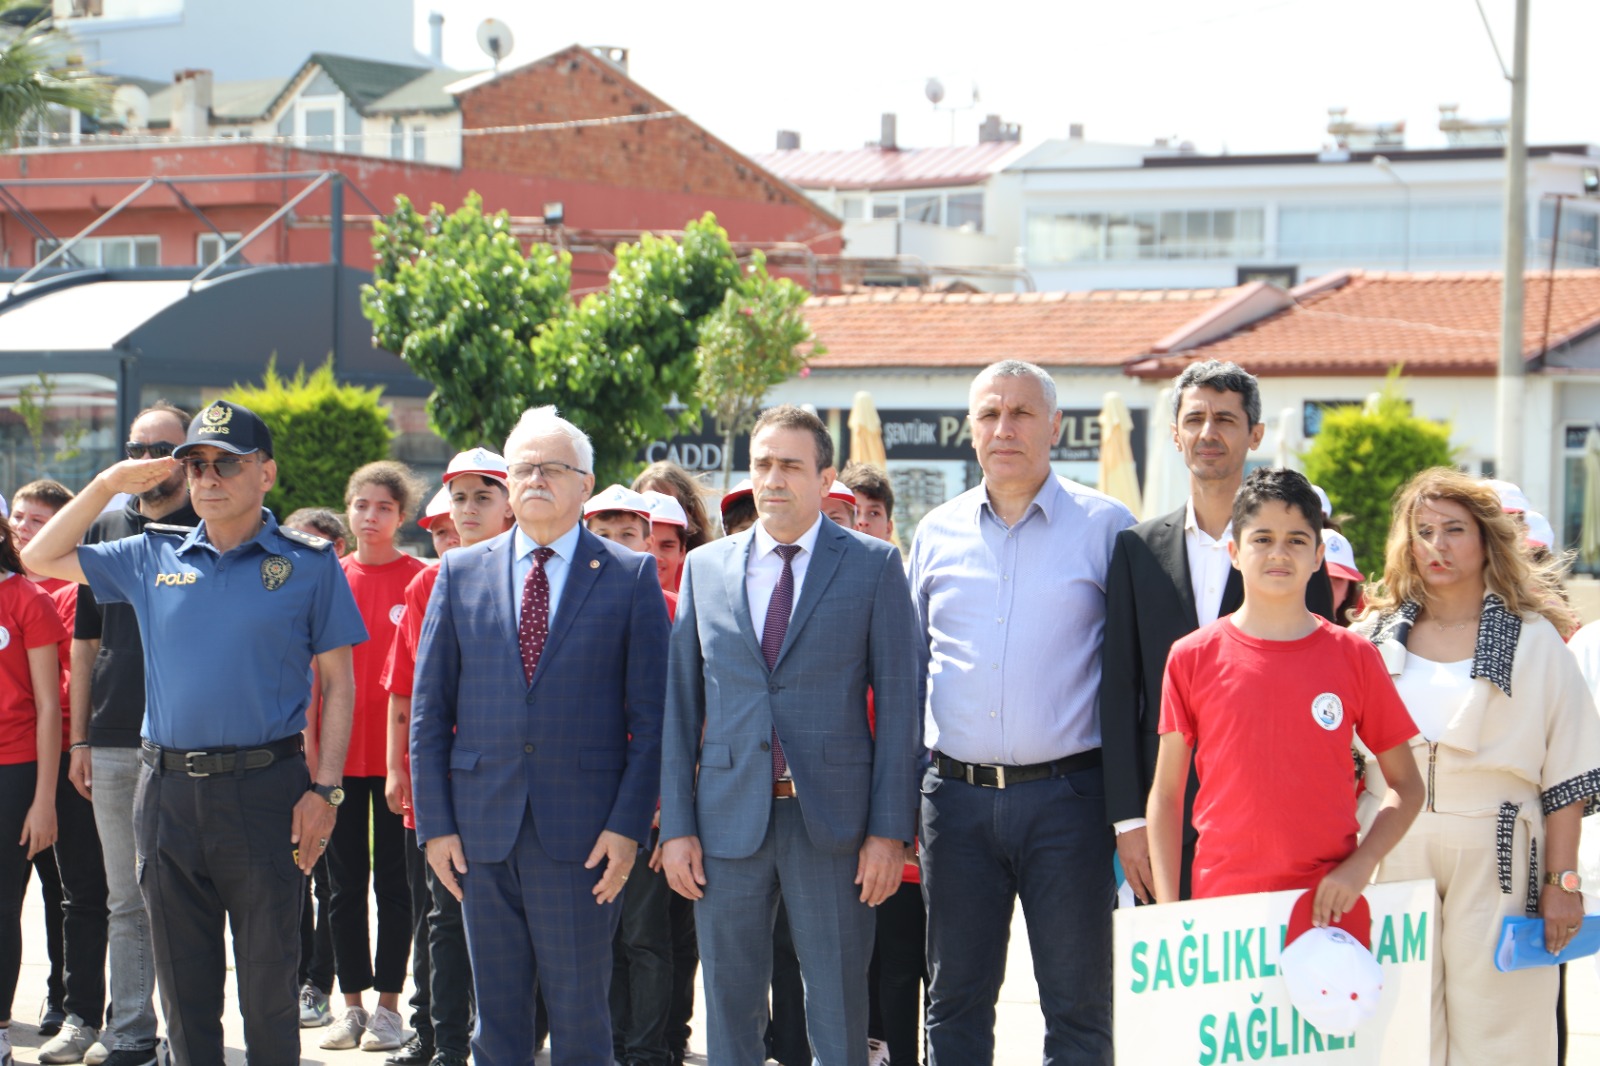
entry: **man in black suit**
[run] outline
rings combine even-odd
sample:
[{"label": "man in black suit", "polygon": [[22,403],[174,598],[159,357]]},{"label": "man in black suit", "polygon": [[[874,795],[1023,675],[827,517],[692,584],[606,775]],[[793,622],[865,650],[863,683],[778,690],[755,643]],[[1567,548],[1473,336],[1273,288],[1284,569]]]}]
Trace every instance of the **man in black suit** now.
[{"label": "man in black suit", "polygon": [[[1190,473],[1190,495],[1183,508],[1122,531],[1115,542],[1106,589],[1107,600],[1100,703],[1107,814],[1117,832],[1117,852],[1130,887],[1142,903],[1154,899],[1144,813],[1157,755],[1161,686],[1168,651],[1178,639],[1238,608],[1243,600],[1242,582],[1227,556],[1233,499],[1241,482],[1248,452],[1260,445],[1264,431],[1258,382],[1232,362],[1209,360],[1187,367],[1174,384],[1173,440]],[[1195,835],[1191,820],[1196,777],[1192,772],[1186,805],[1181,896],[1188,899]],[[1307,587],[1307,608],[1327,618],[1333,615],[1331,587],[1324,568]]]}]

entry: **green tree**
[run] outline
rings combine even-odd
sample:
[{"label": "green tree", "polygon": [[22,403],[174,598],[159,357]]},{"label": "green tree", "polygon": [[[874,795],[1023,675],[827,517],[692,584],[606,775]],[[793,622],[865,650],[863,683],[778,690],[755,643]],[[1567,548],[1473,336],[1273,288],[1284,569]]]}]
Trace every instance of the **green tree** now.
[{"label": "green tree", "polygon": [[18,389],[17,408],[33,448],[37,476],[44,477],[52,463],[64,462],[77,457],[81,451],[80,445],[86,433],[85,427],[77,421],[61,428],[61,447],[46,453],[46,438],[49,428],[50,413],[58,386],[55,378],[44,372],[39,372],[39,385],[27,384]]},{"label": "green tree", "polygon": [[331,357],[308,376],[303,365],[287,380],[277,372],[275,357],[270,360],[261,385],[234,385],[223,397],[246,407],[258,415],[271,431],[278,470],[277,483],[267,496],[265,503],[280,519],[302,507],[318,506],[342,509],[344,491],[350,475],[363,464],[387,457],[393,434],[389,428],[389,408],[380,403],[381,389],[341,384],[335,379]]},{"label": "green tree", "polygon": [[723,488],[730,488],[735,436],[749,430],[769,389],[803,372],[807,358],[799,348],[810,343],[812,356],[827,350],[815,341],[809,326],[799,310],[810,294],[788,279],[770,277],[763,256],[758,251],[744,276],[726,294],[721,305],[701,321],[699,329],[699,394],[723,435]]},{"label": "green tree", "polygon": [[[504,212],[486,217],[475,194],[453,214],[436,205],[423,217],[403,197],[375,234],[376,276],[362,297],[378,345],[396,353],[435,388],[427,404],[433,429],[457,448],[502,441],[524,408],[553,403],[594,440],[597,481],[624,480],[638,450],[650,441],[698,423],[698,326],[741,276],[728,238],[710,214],[688,225],[681,240],[645,234],[639,242],[619,244],[607,288],[572,304],[569,255],[538,244],[525,254]],[[687,408],[676,418],[666,412],[675,395]]]},{"label": "green tree", "polygon": [[1359,564],[1371,578],[1381,574],[1387,536],[1392,522],[1392,503],[1395,493],[1409,479],[1426,468],[1453,464],[1457,450],[1450,445],[1450,425],[1415,417],[1402,389],[1399,366],[1390,373],[1382,390],[1361,406],[1348,406],[1326,412],[1319,432],[1302,456],[1306,477],[1327,491],[1335,513],[1350,515],[1342,530],[1351,541]]},{"label": "green tree", "polygon": [[25,7],[21,0],[0,0],[0,150],[14,146],[20,133],[33,124],[51,108],[66,108],[92,115],[102,111],[109,101],[110,82],[86,69],[78,56],[67,53],[71,40],[52,28],[48,3],[20,27],[13,29],[4,24],[6,14],[21,15]]}]

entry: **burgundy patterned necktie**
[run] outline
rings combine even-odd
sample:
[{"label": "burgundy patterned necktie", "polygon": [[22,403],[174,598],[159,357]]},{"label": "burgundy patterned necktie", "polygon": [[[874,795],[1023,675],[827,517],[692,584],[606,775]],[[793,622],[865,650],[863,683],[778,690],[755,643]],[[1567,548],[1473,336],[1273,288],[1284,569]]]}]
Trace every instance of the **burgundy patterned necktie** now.
[{"label": "burgundy patterned necktie", "polygon": [[[774,668],[784,641],[793,606],[794,586],[793,559],[801,550],[798,545],[777,545],[774,550],[783,559],[783,569],[769,602],[762,637],[762,652],[770,671]],[[777,782],[787,774],[787,763],[774,725],[772,736],[772,779]]]},{"label": "burgundy patterned necktie", "polygon": [[522,587],[521,614],[518,635],[526,682],[530,686],[548,636],[550,620],[550,584],[544,568],[546,563],[555,553],[551,547],[539,547],[534,550],[534,561]]}]

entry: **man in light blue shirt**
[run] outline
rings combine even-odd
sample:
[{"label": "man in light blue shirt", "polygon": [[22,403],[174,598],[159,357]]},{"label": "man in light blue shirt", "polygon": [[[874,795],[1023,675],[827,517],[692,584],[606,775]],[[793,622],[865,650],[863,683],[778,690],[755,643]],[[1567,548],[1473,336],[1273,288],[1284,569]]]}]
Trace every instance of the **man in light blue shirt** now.
[{"label": "man in light blue shirt", "polygon": [[1111,1063],[1111,977],[1114,837],[1106,822],[1097,709],[1106,579],[1115,535],[1135,521],[1125,505],[1053,474],[1049,455],[1060,429],[1054,382],[1036,365],[1009,359],[983,369],[970,387],[969,416],[983,483],[931,512],[918,527],[909,577],[928,652],[925,740],[934,755],[922,785],[922,885],[928,909],[928,960],[931,977],[928,1029],[930,1066],[978,1066],[993,1062],[995,1009],[1014,904],[1021,897],[1046,1024],[1044,1064]]}]

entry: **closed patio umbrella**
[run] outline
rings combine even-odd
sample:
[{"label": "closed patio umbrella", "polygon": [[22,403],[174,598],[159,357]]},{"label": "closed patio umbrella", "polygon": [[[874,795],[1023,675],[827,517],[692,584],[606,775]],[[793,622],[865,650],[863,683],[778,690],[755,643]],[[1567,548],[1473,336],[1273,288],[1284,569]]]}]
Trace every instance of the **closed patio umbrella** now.
[{"label": "closed patio umbrella", "polygon": [[1131,415],[1119,392],[1106,392],[1100,413],[1099,490],[1123,502],[1137,515],[1141,512],[1141,496],[1131,442],[1132,424]]}]

